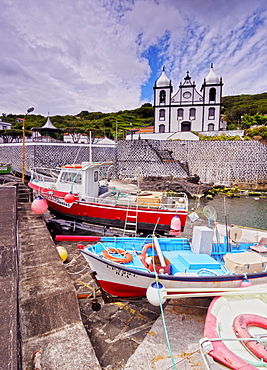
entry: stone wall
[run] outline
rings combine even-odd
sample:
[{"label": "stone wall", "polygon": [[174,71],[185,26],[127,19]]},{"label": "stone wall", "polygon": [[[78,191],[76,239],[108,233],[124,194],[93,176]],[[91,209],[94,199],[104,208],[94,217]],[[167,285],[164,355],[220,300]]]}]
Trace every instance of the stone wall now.
[{"label": "stone wall", "polygon": [[202,182],[213,182],[217,184],[231,185],[235,183],[239,184],[242,183],[267,185],[267,147],[259,141],[191,141],[175,142],[161,141],[162,148],[173,150],[173,154],[174,158],[181,161],[185,161],[188,165],[189,171],[191,175],[197,174]]},{"label": "stone wall", "polygon": [[[34,167],[42,167],[55,168],[64,164],[79,163],[90,160],[90,146],[86,144],[68,144],[64,143],[60,144],[50,143],[25,143],[25,170],[28,171]],[[0,145],[0,162],[5,163],[10,163],[14,169],[21,169],[21,164],[22,146],[20,142],[19,144],[4,144]],[[108,147],[93,145],[92,148],[92,161],[115,161],[115,147]]]},{"label": "stone wall", "polygon": [[122,177],[131,178],[136,177],[135,174],[141,171],[142,177],[153,176],[162,176],[183,177],[187,177],[187,173],[180,164],[179,160],[175,160],[169,150],[161,147],[161,141],[147,140],[136,140],[130,141],[119,141],[116,154],[117,173]]},{"label": "stone wall", "polygon": [[211,136],[211,137],[215,136],[219,136],[224,135],[228,137],[237,136],[244,137],[244,130],[221,130],[217,131],[201,131],[197,133],[204,136]]},{"label": "stone wall", "polygon": [[[112,177],[129,178],[134,178],[141,173],[143,177],[152,176],[169,176],[183,178],[197,174],[202,182],[229,185],[235,184],[253,187],[267,187],[267,147],[259,141],[195,141],[133,140],[118,141],[117,148],[92,145],[92,161],[114,161]],[[90,160],[90,146],[86,144],[72,144],[34,143],[25,145],[25,170],[41,166],[54,168],[61,165],[71,163],[79,163]],[[11,163],[13,167],[21,169],[21,144],[0,144],[0,163]]]}]

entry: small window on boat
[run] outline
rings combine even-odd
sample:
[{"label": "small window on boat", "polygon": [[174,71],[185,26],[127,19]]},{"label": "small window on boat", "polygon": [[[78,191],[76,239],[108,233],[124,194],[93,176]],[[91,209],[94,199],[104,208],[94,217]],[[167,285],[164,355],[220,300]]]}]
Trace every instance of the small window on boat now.
[{"label": "small window on boat", "polygon": [[98,180],[98,171],[94,171],[94,182],[97,182]]},{"label": "small window on boat", "polygon": [[74,173],[68,172],[63,172],[60,179],[60,182],[70,182],[81,183],[81,174],[79,174],[72,172]]},{"label": "small window on boat", "polygon": [[74,178],[74,182],[77,183],[81,184],[82,182],[82,178],[81,174],[80,174],[76,175],[76,177]]}]

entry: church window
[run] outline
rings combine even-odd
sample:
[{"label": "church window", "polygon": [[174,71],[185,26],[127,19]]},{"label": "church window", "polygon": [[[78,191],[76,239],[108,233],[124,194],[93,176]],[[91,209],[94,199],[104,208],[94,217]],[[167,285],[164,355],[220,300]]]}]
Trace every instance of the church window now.
[{"label": "church window", "polygon": [[166,92],[163,90],[161,90],[160,93],[160,103],[166,103]]},{"label": "church window", "polygon": [[189,119],[191,120],[195,120],[196,118],[196,109],[194,108],[190,108],[189,115]]},{"label": "church window", "polygon": [[213,123],[209,123],[208,126],[208,131],[214,131],[214,124]]},{"label": "church window", "polygon": [[164,121],[165,119],[165,109],[160,109],[159,112],[159,120]]},{"label": "church window", "polygon": [[164,124],[160,124],[159,127],[159,133],[164,133],[165,131],[165,125]]},{"label": "church window", "polygon": [[215,119],[215,108],[209,108],[208,115],[208,119]]},{"label": "church window", "polygon": [[209,101],[212,102],[212,101],[215,102],[216,100],[216,90],[215,88],[211,88],[209,91]]},{"label": "church window", "polygon": [[184,114],[184,110],[181,108],[179,108],[177,112],[177,119],[179,120],[183,119]]}]

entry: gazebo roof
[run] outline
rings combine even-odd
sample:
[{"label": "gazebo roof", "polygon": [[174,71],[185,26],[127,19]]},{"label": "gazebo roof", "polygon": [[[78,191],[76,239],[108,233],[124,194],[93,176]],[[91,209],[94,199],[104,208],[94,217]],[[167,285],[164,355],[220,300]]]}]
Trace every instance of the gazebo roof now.
[{"label": "gazebo roof", "polygon": [[36,131],[43,132],[62,132],[62,129],[58,128],[55,127],[52,123],[50,119],[50,116],[48,116],[47,120],[44,126],[40,127],[34,127],[30,130]]}]

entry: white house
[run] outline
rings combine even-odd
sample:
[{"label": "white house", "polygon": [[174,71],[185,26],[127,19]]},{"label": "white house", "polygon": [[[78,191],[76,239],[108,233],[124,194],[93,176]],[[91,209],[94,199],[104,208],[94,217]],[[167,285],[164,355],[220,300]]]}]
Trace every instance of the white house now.
[{"label": "white house", "polygon": [[185,131],[196,131],[198,132],[220,130],[220,114],[222,99],[222,79],[215,75],[212,63],[209,73],[205,79],[199,93],[196,89],[196,85],[194,81],[192,82],[188,72],[184,79],[180,84],[178,91],[174,94],[171,80],[166,76],[164,68],[160,77],[155,83],[154,90],[154,108],[155,114],[154,133],[175,133]]},{"label": "white house", "polygon": [[11,129],[12,125],[11,123],[3,122],[1,118],[0,121],[0,130]]},{"label": "white house", "polygon": [[[2,119],[0,119],[0,130],[4,130],[13,128],[12,127],[12,125],[13,124],[9,123],[2,121]],[[0,139],[0,143],[3,143],[3,139],[1,137]]]}]

